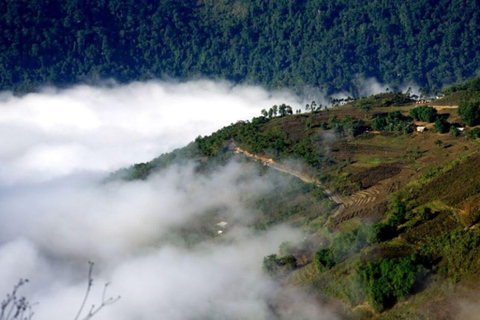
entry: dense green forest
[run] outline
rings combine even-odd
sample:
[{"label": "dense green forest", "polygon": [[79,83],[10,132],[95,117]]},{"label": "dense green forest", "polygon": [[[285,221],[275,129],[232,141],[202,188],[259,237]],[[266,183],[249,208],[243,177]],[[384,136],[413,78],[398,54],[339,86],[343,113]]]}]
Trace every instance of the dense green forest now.
[{"label": "dense green forest", "polygon": [[405,1],[297,0],[266,1],[254,0],[198,0],[194,1],[164,0],[85,0],[63,1],[39,0],[2,0],[0,7],[0,89],[12,89],[18,92],[29,91],[43,84],[67,85],[79,82],[93,82],[111,77],[121,82],[159,78],[188,79],[198,77],[217,77],[243,83],[262,84],[271,88],[288,87],[300,89],[308,86],[321,87],[329,91],[344,90],[354,93],[360,78],[376,77],[380,81],[395,86],[406,82],[432,88],[474,75],[480,69],[480,23],[480,3],[474,0]]}]

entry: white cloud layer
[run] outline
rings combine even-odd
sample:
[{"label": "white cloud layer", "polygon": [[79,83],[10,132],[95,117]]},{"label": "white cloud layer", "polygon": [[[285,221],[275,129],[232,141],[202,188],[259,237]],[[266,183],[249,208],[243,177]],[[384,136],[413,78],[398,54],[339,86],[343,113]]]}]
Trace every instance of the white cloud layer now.
[{"label": "white cloud layer", "polygon": [[284,102],[296,107],[298,98],[281,92],[269,92],[259,87],[233,85],[227,82],[215,82],[205,80],[185,83],[150,82],[106,87],[79,86],[66,90],[48,89],[41,93],[34,93],[21,97],[15,97],[7,93],[0,94],[0,184],[7,184],[36,181],[44,181],[84,170],[94,170],[109,171],[138,162],[148,161],[160,154],[185,145],[199,135],[205,135],[238,120],[248,120],[260,114],[260,110]]},{"label": "white cloud layer", "polygon": [[[100,183],[107,172],[136,162],[145,161],[187,143],[200,134],[204,135],[232,122],[258,115],[261,109],[285,102],[295,106],[297,98],[281,93],[270,93],[258,87],[246,87],[208,81],[199,81],[179,84],[152,82],[100,88],[84,86],[59,91],[51,90],[18,98],[5,93],[0,98],[0,261],[0,295],[5,295],[19,278],[29,278],[31,282],[20,290],[33,302],[40,302],[35,307],[35,320],[73,319],[82,299],[86,285],[87,259],[96,260],[95,285],[87,305],[99,303],[103,282],[113,281],[108,294],[122,294],[122,300],[104,310],[94,319],[114,320],[163,319],[293,319],[316,319],[333,319],[332,315],[300,293],[280,288],[261,272],[262,257],[275,252],[282,241],[299,239],[301,235],[290,229],[281,227],[262,233],[251,232],[246,224],[254,213],[245,204],[244,200],[271,191],[275,187],[268,179],[259,178],[254,167],[233,162],[208,176],[200,175],[191,166],[173,167],[145,181]],[[220,212],[222,218],[232,222],[224,235],[211,241],[185,246],[171,235],[181,227],[190,227],[212,212]],[[271,310],[280,289],[287,297],[290,314],[284,317]]]}]

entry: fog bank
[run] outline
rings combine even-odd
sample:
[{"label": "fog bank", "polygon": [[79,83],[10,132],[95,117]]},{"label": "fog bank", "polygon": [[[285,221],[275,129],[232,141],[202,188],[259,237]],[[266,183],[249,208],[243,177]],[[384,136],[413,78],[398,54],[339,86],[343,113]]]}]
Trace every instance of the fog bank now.
[{"label": "fog bank", "polygon": [[79,86],[64,90],[46,89],[40,93],[32,93],[22,97],[16,97],[7,93],[0,94],[0,185],[43,181],[87,170],[112,171],[121,167],[150,160],[160,154],[185,145],[200,135],[206,135],[238,120],[249,120],[254,116],[260,115],[260,110],[282,102],[297,106],[299,98],[287,92],[269,92],[259,87],[234,85],[230,83],[202,80],[182,83],[173,83],[156,81],[99,87]]},{"label": "fog bank", "polygon": [[[102,183],[109,171],[138,162],[146,161],[238,120],[249,119],[275,104],[287,103],[296,109],[299,98],[284,92],[270,92],[258,87],[236,86],[226,82],[196,81],[178,84],[162,82],[137,83],[101,87],[79,86],[66,90],[47,89],[43,92],[16,97],[4,92],[0,98],[0,254],[0,295],[6,295],[20,277],[31,281],[20,290],[32,302],[39,302],[34,308],[36,320],[73,319],[81,303],[87,283],[88,260],[95,260],[94,285],[87,307],[100,303],[103,283],[111,282],[107,296],[122,295],[121,300],[101,311],[95,318],[107,320],[172,319],[293,319],[324,319],[333,319],[332,315],[302,293],[283,289],[262,273],[261,263],[264,256],[277,251],[282,241],[296,241],[304,237],[298,232],[282,225],[265,232],[253,231],[249,225],[256,212],[247,201],[274,191],[276,187],[267,177],[259,175],[255,166],[234,161],[208,175],[199,174],[192,164],[171,167],[152,176],[146,181]],[[280,290],[288,303],[282,312],[273,309]],[[222,220],[230,222],[222,236],[216,233],[215,224]],[[201,226],[207,226],[207,237],[199,238]]]}]

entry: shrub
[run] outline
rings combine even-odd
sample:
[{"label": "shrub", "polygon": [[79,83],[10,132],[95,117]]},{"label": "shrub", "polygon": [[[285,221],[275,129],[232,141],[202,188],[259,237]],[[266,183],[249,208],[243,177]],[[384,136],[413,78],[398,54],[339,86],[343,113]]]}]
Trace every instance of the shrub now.
[{"label": "shrub", "polygon": [[451,127],[452,136],[456,137],[460,136],[460,131],[455,127]]},{"label": "shrub", "polygon": [[367,291],[367,300],[375,311],[380,312],[394,305],[400,299],[405,298],[412,293],[420,271],[423,269],[417,262],[415,257],[408,257],[397,259],[387,259],[379,261],[370,262],[365,265],[361,265],[357,270],[361,276]]},{"label": "shrub", "polygon": [[372,126],[373,130],[384,131],[411,132],[408,124],[408,118],[404,117],[399,111],[394,111],[384,115],[378,115],[373,119]]},{"label": "shrub", "polygon": [[276,254],[271,254],[273,255],[266,256],[263,261],[263,269],[266,273],[272,277],[280,276],[284,275],[290,271],[294,270],[297,266],[295,257],[291,255],[279,258],[278,258]]},{"label": "shrub", "polygon": [[480,251],[480,229],[468,229],[466,230],[459,230],[448,233],[438,238],[432,239],[426,245],[422,247],[421,251],[422,255],[428,256],[433,263],[437,263],[435,269],[438,273],[456,283],[463,278],[474,275],[477,275],[480,271],[480,266],[478,262]]},{"label": "shrub", "polygon": [[344,128],[345,133],[350,134],[348,135],[356,136],[364,132],[366,128],[364,122],[361,120],[354,118],[355,117],[346,116],[343,121],[342,123]]},{"label": "shrub", "polygon": [[329,248],[321,249],[315,253],[314,262],[317,269],[320,272],[330,269],[336,264],[344,260],[348,257],[358,252],[367,245],[385,240],[390,237],[394,231],[392,227],[378,224],[380,225],[372,227],[370,226],[361,226],[351,232],[339,234],[332,242]]},{"label": "shrub", "polygon": [[372,244],[381,242],[389,240],[396,236],[396,229],[394,226],[387,224],[381,223],[377,223],[379,224],[374,225],[372,229],[369,233],[367,239],[368,242]]},{"label": "shrub", "polygon": [[320,249],[320,250],[316,252],[314,259],[314,264],[317,270],[317,271],[321,272],[329,269],[333,267],[336,263],[332,250],[327,248],[328,249]]},{"label": "shrub", "polygon": [[427,106],[419,106],[421,107],[417,107],[410,110],[410,116],[416,120],[427,122],[433,122],[436,120],[437,116],[437,111],[435,108]]},{"label": "shrub", "polygon": [[480,122],[480,99],[475,99],[477,100],[470,101],[466,101],[462,102],[459,104],[458,113],[462,118],[469,126],[473,126],[479,124]]},{"label": "shrub", "polygon": [[424,221],[430,220],[433,216],[433,213],[430,207],[423,207],[419,212],[420,219]]},{"label": "shrub", "polygon": [[386,117],[381,115],[374,117],[372,124],[372,129],[378,131],[383,131],[387,124]]},{"label": "shrub", "polygon": [[391,206],[391,214],[388,221],[388,224],[395,226],[404,223],[406,220],[406,216],[407,210],[405,202],[399,199],[399,198],[395,198]]},{"label": "shrub", "polygon": [[449,132],[451,126],[444,117],[438,117],[435,121],[434,126],[436,130],[440,133],[445,133]]}]

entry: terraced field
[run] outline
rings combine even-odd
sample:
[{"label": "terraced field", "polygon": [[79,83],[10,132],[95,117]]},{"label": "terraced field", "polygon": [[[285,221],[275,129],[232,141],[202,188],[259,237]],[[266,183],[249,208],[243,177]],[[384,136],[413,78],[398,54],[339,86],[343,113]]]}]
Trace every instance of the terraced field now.
[{"label": "terraced field", "polygon": [[367,189],[359,191],[348,197],[344,197],[334,193],[323,185],[316,179],[303,172],[291,168],[283,164],[277,162],[270,158],[255,154],[249,152],[240,148],[233,143],[232,143],[231,148],[235,153],[243,155],[251,159],[262,162],[263,164],[281,172],[287,173],[300,179],[305,182],[314,184],[322,188],[327,196],[333,201],[339,205],[332,215],[333,219],[339,216],[347,209],[353,207],[361,207],[375,202],[381,192],[386,190],[382,190],[383,185],[375,185]]}]

